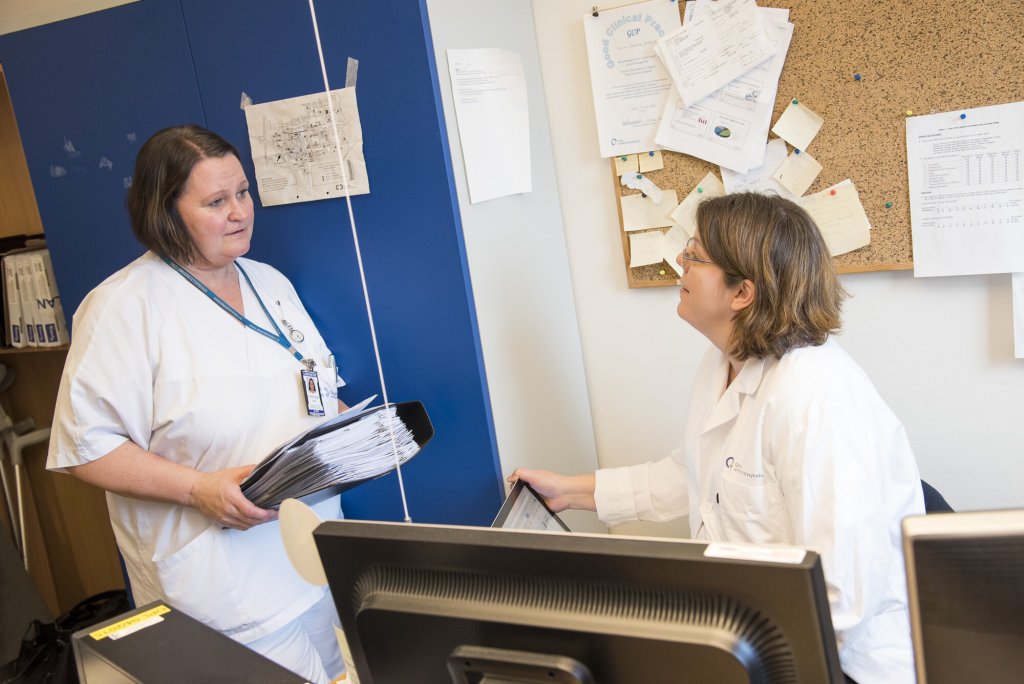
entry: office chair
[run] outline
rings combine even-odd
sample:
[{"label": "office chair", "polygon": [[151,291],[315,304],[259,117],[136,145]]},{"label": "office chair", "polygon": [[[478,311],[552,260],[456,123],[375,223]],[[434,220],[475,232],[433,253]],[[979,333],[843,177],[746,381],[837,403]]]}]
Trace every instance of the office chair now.
[{"label": "office chair", "polygon": [[921,483],[924,497],[925,513],[937,513],[954,512],[954,509],[936,489],[922,479]]}]

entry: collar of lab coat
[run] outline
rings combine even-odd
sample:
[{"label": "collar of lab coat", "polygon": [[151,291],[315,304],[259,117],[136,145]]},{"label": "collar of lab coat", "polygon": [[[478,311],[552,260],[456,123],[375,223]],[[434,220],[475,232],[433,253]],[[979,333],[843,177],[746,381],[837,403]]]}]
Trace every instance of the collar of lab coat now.
[{"label": "collar of lab coat", "polygon": [[765,358],[747,358],[740,372],[729,386],[725,387],[728,374],[729,361],[727,356],[723,354],[721,361],[714,373],[710,385],[710,391],[721,393],[707,422],[703,428],[704,433],[732,420],[738,415],[742,402],[741,395],[751,395],[756,391],[762,381],[765,364]]}]

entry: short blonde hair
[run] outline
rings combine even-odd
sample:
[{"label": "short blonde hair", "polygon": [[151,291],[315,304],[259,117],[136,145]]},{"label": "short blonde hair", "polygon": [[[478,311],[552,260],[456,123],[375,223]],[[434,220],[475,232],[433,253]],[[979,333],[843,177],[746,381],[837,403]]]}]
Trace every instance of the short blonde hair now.
[{"label": "short blonde hair", "polygon": [[749,278],[755,286],[754,301],[734,317],[728,352],[735,359],[778,357],[795,348],[823,344],[831,333],[839,332],[841,306],[846,294],[836,275],[832,260],[819,229],[805,211],[794,203],[778,196],[754,193],[735,193],[699,203],[696,216],[698,233],[703,247],[712,261],[723,269],[726,285],[732,287]]}]

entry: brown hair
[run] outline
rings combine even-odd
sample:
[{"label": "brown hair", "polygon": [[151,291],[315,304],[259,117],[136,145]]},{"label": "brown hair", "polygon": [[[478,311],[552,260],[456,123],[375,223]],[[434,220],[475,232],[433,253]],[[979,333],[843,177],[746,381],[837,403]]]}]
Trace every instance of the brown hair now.
[{"label": "brown hair", "polygon": [[143,245],[157,254],[187,264],[193,261],[196,255],[195,246],[177,209],[177,203],[196,164],[206,158],[219,158],[231,154],[242,161],[235,147],[215,133],[194,124],[163,128],[148,139],[138,153],[131,185],[126,196],[126,204],[135,236]]},{"label": "brown hair", "polygon": [[838,280],[829,252],[819,229],[805,211],[794,203],[778,196],[752,193],[737,193],[703,201],[698,206],[696,217],[699,236],[703,247],[712,261],[723,269],[726,286],[733,287],[748,278],[755,286],[754,301],[735,316],[727,353],[739,360],[755,357],[780,356],[795,348],[820,345],[841,328],[840,314],[842,301],[847,295]]}]

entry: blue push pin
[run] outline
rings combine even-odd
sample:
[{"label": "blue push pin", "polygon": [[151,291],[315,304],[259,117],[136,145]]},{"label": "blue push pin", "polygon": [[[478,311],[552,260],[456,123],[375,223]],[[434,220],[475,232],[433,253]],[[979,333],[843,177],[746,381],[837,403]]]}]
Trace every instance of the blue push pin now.
[{"label": "blue push pin", "polygon": [[801,152],[801,150],[799,149],[794,149],[794,153],[797,155],[799,155]]},{"label": "blue push pin", "polygon": [[854,78],[855,81],[861,81],[862,79],[862,77],[860,73],[855,73],[853,78]]},{"label": "blue push pin", "polygon": [[960,119],[963,120],[967,118],[967,117],[966,113],[961,113],[960,115]]},{"label": "blue push pin", "polygon": [[651,157],[655,156],[655,152],[653,151],[649,151],[649,156]]}]

